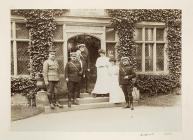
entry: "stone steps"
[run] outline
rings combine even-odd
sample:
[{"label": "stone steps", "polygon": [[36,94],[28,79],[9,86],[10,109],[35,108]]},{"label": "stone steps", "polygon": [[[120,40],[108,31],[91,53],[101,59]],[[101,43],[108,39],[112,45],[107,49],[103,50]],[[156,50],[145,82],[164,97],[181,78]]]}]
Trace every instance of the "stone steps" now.
[{"label": "stone steps", "polygon": [[102,102],[100,103],[94,103],[84,104],[76,105],[72,105],[71,108],[70,107],[69,109],[67,105],[63,105],[63,108],[59,108],[57,107],[54,109],[52,109],[48,106],[45,107],[45,113],[50,113],[65,112],[69,111],[82,110],[92,109],[101,108],[107,108],[116,107],[120,107],[124,105],[122,104],[117,104],[106,102]]},{"label": "stone steps", "polygon": [[[60,108],[56,107],[55,109],[51,109],[49,105],[46,105],[44,108],[45,113],[52,113],[63,112],[79,110],[84,110],[100,108],[106,108],[119,107],[124,106],[125,103],[116,104],[112,103],[109,102],[109,97],[95,97],[97,98],[92,97],[92,95],[88,93],[81,93],[80,96],[81,97],[77,99],[79,104],[80,105],[72,105],[69,109],[67,105],[68,101],[65,97],[65,99],[60,99],[59,101],[63,106],[63,108]],[[138,105],[138,101],[134,101],[134,106],[136,106]]]},{"label": "stone steps", "polygon": [[93,96],[89,93],[80,93],[80,98],[92,97]]},{"label": "stone steps", "polygon": [[[95,97],[97,98],[89,97],[85,97],[83,98],[77,98],[78,103],[81,104],[97,103],[104,102],[109,102],[109,97]],[[61,99],[58,101],[62,104],[67,104],[68,103],[68,99]]]}]

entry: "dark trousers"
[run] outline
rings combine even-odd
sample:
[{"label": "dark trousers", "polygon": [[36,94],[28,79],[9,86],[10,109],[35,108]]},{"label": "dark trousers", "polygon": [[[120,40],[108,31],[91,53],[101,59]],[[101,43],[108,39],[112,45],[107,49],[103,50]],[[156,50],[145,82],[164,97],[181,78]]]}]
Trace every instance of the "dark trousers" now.
[{"label": "dark trousers", "polygon": [[132,85],[126,84],[125,84],[121,86],[124,93],[125,99],[125,100],[128,104],[130,100],[132,101],[133,100],[132,93],[132,88],[133,90]]},{"label": "dark trousers", "polygon": [[78,94],[79,94],[80,90],[80,83],[79,82],[69,81],[68,83],[67,81],[68,95],[68,101],[71,101],[72,99],[75,100],[76,99]]},{"label": "dark trousers", "polygon": [[80,90],[86,91],[87,93],[88,89],[88,78],[87,74],[84,78],[83,76],[81,77]]},{"label": "dark trousers", "polygon": [[50,105],[52,102],[53,104],[56,103],[56,94],[57,90],[56,92],[57,89],[58,81],[49,81],[49,83],[47,87],[47,94]]}]

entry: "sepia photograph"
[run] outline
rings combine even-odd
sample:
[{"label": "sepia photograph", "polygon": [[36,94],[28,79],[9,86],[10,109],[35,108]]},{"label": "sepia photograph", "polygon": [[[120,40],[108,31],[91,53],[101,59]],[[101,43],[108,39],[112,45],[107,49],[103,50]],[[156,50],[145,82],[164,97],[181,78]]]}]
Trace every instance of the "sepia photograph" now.
[{"label": "sepia photograph", "polygon": [[10,88],[11,106],[11,131],[53,131],[76,132],[176,132],[182,131],[182,104],[181,97],[183,93],[181,92],[182,66],[182,9],[10,9],[10,50],[11,84]]},{"label": "sepia photograph", "polygon": [[187,1],[173,0],[167,1],[153,0],[145,1],[137,0],[133,1],[129,0],[114,1],[108,0],[103,1],[75,0],[57,0],[53,1],[41,0],[28,1],[24,0],[6,1],[1,0],[0,25],[0,118],[0,139],[7,140],[71,140],[103,140],[131,139],[136,140],[193,140],[193,105],[192,100],[193,94],[193,67],[192,63],[193,49],[193,37],[192,0]]}]

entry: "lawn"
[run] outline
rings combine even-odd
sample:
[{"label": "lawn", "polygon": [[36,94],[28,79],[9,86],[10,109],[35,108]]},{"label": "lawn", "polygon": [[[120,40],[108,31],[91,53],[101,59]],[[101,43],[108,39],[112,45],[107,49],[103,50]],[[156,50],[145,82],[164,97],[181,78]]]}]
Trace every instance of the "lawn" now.
[{"label": "lawn", "polygon": [[16,106],[12,106],[11,109],[11,120],[14,121],[18,120],[23,119],[34,116],[35,115],[37,115],[43,112],[43,109],[38,107],[37,108],[35,107],[30,107],[22,105],[14,105]]},{"label": "lawn", "polygon": [[181,95],[171,94],[167,94],[169,95],[163,95],[152,97],[146,98],[142,100],[140,100],[139,105],[152,106],[168,106],[181,105]]}]

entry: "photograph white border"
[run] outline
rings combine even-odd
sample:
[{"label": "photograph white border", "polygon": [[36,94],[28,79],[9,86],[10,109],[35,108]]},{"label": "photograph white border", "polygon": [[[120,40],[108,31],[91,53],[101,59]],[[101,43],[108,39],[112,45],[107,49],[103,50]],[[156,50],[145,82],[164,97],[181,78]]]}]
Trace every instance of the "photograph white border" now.
[{"label": "photograph white border", "polygon": [[[30,140],[39,139],[97,139],[127,139],[129,138],[134,140],[139,139],[147,140],[152,139],[161,140],[166,139],[171,140],[179,140],[183,139],[186,140],[193,139],[193,133],[192,135],[193,126],[192,122],[193,118],[193,102],[192,104],[193,89],[192,82],[193,78],[192,74],[193,68],[192,64],[193,48],[193,3],[191,0],[187,1],[177,0],[169,0],[165,1],[157,0],[117,0],[111,1],[113,0],[97,0],[93,1],[85,0],[56,0],[52,1],[46,0],[22,0],[6,1],[1,0],[0,9],[1,9],[0,16],[0,56],[0,109],[1,113],[0,118],[0,139],[12,139],[16,140],[26,139]],[[75,132],[71,133],[67,132],[54,132],[40,131],[36,132],[32,131],[14,132],[10,130],[10,125],[11,121],[10,116],[11,116],[10,111],[10,59],[10,9],[39,9],[37,8],[44,9],[50,8],[53,9],[181,9],[182,11],[182,117],[183,126],[182,128],[182,132],[130,132],[126,133],[110,132],[103,132],[105,133],[99,132],[80,133]]]}]

